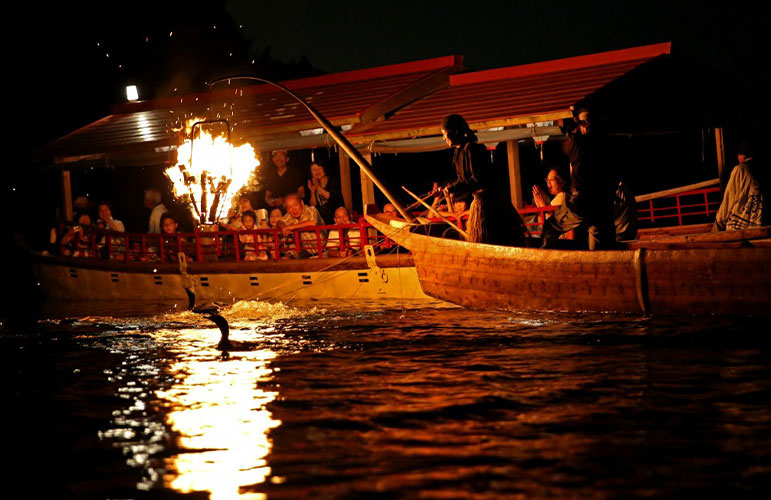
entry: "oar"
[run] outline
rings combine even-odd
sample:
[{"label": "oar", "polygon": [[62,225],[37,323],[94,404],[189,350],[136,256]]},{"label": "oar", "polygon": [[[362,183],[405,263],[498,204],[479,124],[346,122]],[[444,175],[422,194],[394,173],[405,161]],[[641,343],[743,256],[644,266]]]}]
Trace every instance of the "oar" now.
[{"label": "oar", "polygon": [[460,228],[452,222],[443,216],[435,209],[406,188],[407,187],[402,186],[402,189],[414,198],[431,211],[439,218],[461,234],[466,240],[468,237],[467,233]]},{"label": "oar", "polygon": [[410,211],[421,205],[420,204],[421,200],[424,201],[436,193],[432,190],[426,194],[422,196],[421,196],[419,200],[414,202],[406,207],[406,210]]}]

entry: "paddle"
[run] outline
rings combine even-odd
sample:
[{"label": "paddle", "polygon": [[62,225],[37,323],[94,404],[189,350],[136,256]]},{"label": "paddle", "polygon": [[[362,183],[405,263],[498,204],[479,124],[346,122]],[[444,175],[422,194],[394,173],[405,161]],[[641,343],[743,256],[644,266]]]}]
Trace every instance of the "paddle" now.
[{"label": "paddle", "polygon": [[432,212],[439,218],[461,234],[464,238],[468,237],[467,233],[460,228],[452,222],[446,218],[442,216],[439,212],[430,205],[426,203],[419,197],[407,189],[406,187],[402,186],[402,189],[414,198],[421,204],[427,208]]}]

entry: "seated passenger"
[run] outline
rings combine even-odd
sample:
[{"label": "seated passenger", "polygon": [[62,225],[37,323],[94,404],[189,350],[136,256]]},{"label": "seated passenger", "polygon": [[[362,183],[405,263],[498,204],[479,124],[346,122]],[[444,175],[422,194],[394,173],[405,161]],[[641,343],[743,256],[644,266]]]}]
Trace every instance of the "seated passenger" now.
[{"label": "seated passenger", "polygon": [[252,211],[254,214],[254,209],[250,197],[246,195],[243,195],[238,198],[238,202],[236,207],[231,208],[228,214],[228,221],[224,228],[229,231],[239,231],[243,229],[242,215],[248,211]]},{"label": "seated passenger", "polygon": [[[175,218],[171,213],[167,212],[161,216],[160,220],[164,249],[164,260],[172,262],[178,262],[178,253],[185,253],[182,249],[183,245],[183,241],[178,234],[178,223]],[[193,260],[185,254],[185,257],[187,261]]]},{"label": "seated passenger", "polygon": [[[326,246],[328,257],[345,257],[359,253],[361,242],[359,229],[355,228],[342,228],[341,230],[335,229],[330,230]],[[350,215],[346,207],[343,206],[336,209],[334,215],[334,223],[337,225],[347,225],[351,224]]]},{"label": "seated passenger", "polygon": [[383,213],[388,216],[393,217],[399,218],[401,217],[397,210],[396,209],[393,204],[389,203],[386,203],[383,208]]},{"label": "seated passenger", "polygon": [[[564,178],[559,173],[558,168],[554,167],[549,169],[545,180],[547,185],[548,195],[537,185],[533,185],[532,192],[534,205],[540,208],[547,207],[557,207],[565,204],[567,194],[566,190],[567,184]],[[536,235],[542,231],[544,221],[552,216],[552,212],[544,212],[532,214],[524,221]],[[559,239],[567,239],[573,236],[571,232],[560,234]]]},{"label": "seated passenger", "polygon": [[770,224],[769,210],[764,207],[768,202],[768,191],[771,187],[771,180],[765,165],[757,165],[753,158],[752,146],[747,142],[742,142],[737,157],[739,163],[732,171],[725,190],[724,196],[716,216],[712,231],[735,230],[741,230]]},{"label": "seated passenger", "polygon": [[161,233],[161,218],[167,211],[165,205],[161,202],[162,198],[159,190],[155,188],[149,188],[145,191],[144,198],[144,204],[145,208],[151,211],[149,219],[148,232],[154,234]]},{"label": "seated passenger", "polygon": [[330,222],[334,219],[334,207],[340,206],[343,201],[339,182],[335,179],[328,176],[326,171],[326,167],[320,162],[313,162],[310,167],[311,177],[307,184],[310,191],[310,205],[316,207],[326,224]]},{"label": "seated passenger", "polygon": [[436,209],[443,217],[461,217],[469,214],[466,201],[456,201],[452,203],[453,207],[452,211],[447,209],[447,203],[439,205]]},{"label": "seated passenger", "polygon": [[93,256],[92,245],[92,235],[88,230],[92,225],[91,216],[87,213],[83,213],[76,216],[77,224],[70,227],[61,240],[61,251],[63,255],[78,257],[89,258]]},{"label": "seated passenger", "polygon": [[[100,229],[117,232],[125,232],[125,227],[122,222],[113,218],[110,206],[108,202],[101,202],[98,206],[98,217],[96,225]],[[98,245],[104,258],[112,258],[125,255],[125,238],[110,236],[110,245],[109,247],[110,255],[107,254],[108,250],[107,240],[107,236],[103,236],[99,241]]]},{"label": "seated passenger", "polygon": [[[252,233],[242,234],[238,235],[243,249],[243,261],[267,260],[269,255],[263,250],[258,248],[258,243],[262,242],[263,236]],[[254,211],[248,210],[242,214],[242,231],[252,231],[257,229],[255,224],[256,220],[256,215]]]},{"label": "seated passenger", "polygon": [[[318,248],[325,246],[323,241],[317,241],[317,232],[308,230],[303,231],[300,229],[324,225],[322,218],[315,207],[305,205],[297,195],[291,194],[285,196],[285,205],[287,212],[276,225],[285,237],[289,237],[295,231],[299,231],[300,246],[299,253],[294,238],[288,238],[287,245],[291,250],[287,250],[287,255],[293,258],[300,258],[318,256]],[[326,236],[326,231],[319,231],[319,237],[323,240]]]},{"label": "seated passenger", "polygon": [[538,207],[553,206],[558,206],[564,204],[566,195],[565,188],[566,182],[559,174],[557,168],[551,168],[548,172],[546,179],[546,183],[549,194],[551,198],[537,185],[533,186],[532,191],[534,204]]},{"label": "seated passenger", "polygon": [[[276,229],[283,216],[281,209],[275,208],[270,211],[268,221],[264,228],[271,229]],[[266,247],[268,250],[268,256],[271,258],[276,259],[276,239],[273,233],[265,235]],[[283,235],[279,230],[278,235],[279,252],[281,252],[283,237]]]}]

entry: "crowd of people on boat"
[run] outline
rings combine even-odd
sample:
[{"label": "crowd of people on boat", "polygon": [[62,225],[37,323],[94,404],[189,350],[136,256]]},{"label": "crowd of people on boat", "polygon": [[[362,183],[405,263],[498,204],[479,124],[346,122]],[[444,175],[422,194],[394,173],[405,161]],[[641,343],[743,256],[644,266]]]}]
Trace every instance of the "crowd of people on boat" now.
[{"label": "crowd of people on boat", "polygon": [[[566,122],[563,151],[569,160],[570,173],[553,166],[546,169],[546,191],[536,184],[531,188],[533,204],[540,208],[549,207],[536,222],[533,216],[524,220],[511,203],[508,182],[503,182],[493,169],[490,156],[462,116],[455,114],[445,117],[441,125],[442,138],[453,151],[452,164],[456,179],[443,185],[436,182],[424,199],[432,198],[429,209],[422,215],[465,220],[465,237],[468,241],[501,245],[534,246],[529,228],[536,227],[542,235],[538,245],[544,248],[560,248],[566,238],[577,240],[582,247],[590,250],[618,248],[621,242],[633,240],[638,232],[634,197],[625,184],[620,182],[607,146],[608,136],[602,120],[589,105],[579,103],[573,110],[573,121]],[[270,164],[264,173],[264,190],[259,197],[254,193],[242,193],[219,226],[220,231],[235,232],[234,243],[238,245],[240,258],[247,261],[266,260],[277,257],[292,258],[345,257],[361,253],[361,228],[353,227],[351,214],[344,204],[339,181],[328,174],[327,167],[320,161],[312,161],[307,177],[292,167],[287,150],[272,150]],[[768,210],[764,208],[769,183],[767,170],[756,165],[751,143],[743,142],[739,152],[738,163],[731,174],[712,230],[736,230],[768,224]],[[136,254],[125,250],[126,241],[115,234],[125,232],[124,224],[113,217],[111,203],[103,202],[94,206],[81,195],[72,203],[76,210],[75,223],[52,230],[51,245],[66,255],[88,258],[110,246],[109,255]],[[164,204],[161,190],[149,187],[144,194],[144,206],[149,212],[147,232],[166,239],[159,242],[174,260],[183,247],[178,236],[179,221]],[[95,241],[87,228],[98,228],[111,232],[113,237],[101,236]],[[382,208],[385,214],[395,218],[401,217],[395,206],[389,203]]]},{"label": "crowd of people on boat", "polygon": [[[234,233],[232,244],[238,245],[239,260],[251,261],[288,258],[345,257],[360,255],[362,251],[361,218],[352,221],[351,212],[344,206],[339,182],[328,175],[326,167],[319,161],[312,162],[308,180],[288,165],[288,154],[286,150],[275,150],[271,155],[273,169],[268,170],[264,183],[264,199],[258,199],[253,192],[240,194],[224,219],[216,225],[219,232]],[[161,191],[152,187],[145,190],[143,199],[144,207],[149,213],[144,248],[136,241],[126,253],[125,239],[115,234],[125,232],[125,227],[122,222],[113,218],[111,205],[105,201],[95,206],[83,195],[74,200],[75,224],[61,224],[50,232],[50,250],[67,256],[83,257],[130,258],[134,260],[157,260],[163,254],[164,260],[176,261],[180,252],[190,261],[189,241],[180,236],[180,220],[164,203]],[[383,208],[385,212],[397,213],[392,204],[386,204]],[[110,234],[95,235],[94,229],[106,229]],[[109,250],[106,243],[109,237]]]}]

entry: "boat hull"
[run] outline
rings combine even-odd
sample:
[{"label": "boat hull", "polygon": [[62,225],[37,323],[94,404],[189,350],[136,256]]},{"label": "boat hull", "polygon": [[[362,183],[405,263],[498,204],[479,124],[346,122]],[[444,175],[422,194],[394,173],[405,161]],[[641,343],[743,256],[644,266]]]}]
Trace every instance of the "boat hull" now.
[{"label": "boat hull", "polygon": [[432,297],[468,307],[522,310],[589,311],[637,314],[741,314],[771,316],[771,248],[747,248],[647,249],[603,251],[551,250],[495,246],[433,237],[411,233],[405,228],[395,228],[383,221],[368,215],[367,220],[381,232],[412,252],[423,291]]},{"label": "boat hull", "polygon": [[422,290],[410,254],[376,256],[373,261],[362,257],[343,259],[311,259],[276,262],[254,262],[189,264],[181,269],[178,264],[156,262],[126,263],[114,261],[104,262],[33,254],[33,267],[42,295],[47,299],[58,301],[108,300],[127,301],[187,301],[185,287],[192,287],[199,302],[209,301],[226,302],[252,299],[273,300],[312,299],[390,299],[431,300]]}]

